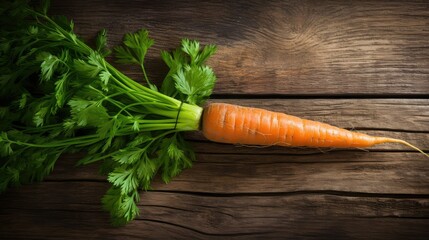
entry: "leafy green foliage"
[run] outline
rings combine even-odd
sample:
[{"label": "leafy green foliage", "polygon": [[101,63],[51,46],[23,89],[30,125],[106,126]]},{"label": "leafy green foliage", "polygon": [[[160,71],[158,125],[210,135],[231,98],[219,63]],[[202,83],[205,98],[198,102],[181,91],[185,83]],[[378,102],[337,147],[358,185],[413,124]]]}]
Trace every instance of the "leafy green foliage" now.
[{"label": "leafy green foliage", "polygon": [[216,77],[212,69],[204,64],[208,58],[216,52],[216,47],[213,45],[208,45],[201,49],[200,44],[196,41],[185,39],[181,41],[181,48],[174,51],[171,54],[165,51],[161,53],[161,57],[170,69],[169,72],[164,80],[161,90],[164,94],[175,97],[182,101],[192,104],[201,105],[208,99],[212,92],[216,79]]},{"label": "leafy green foliage", "polygon": [[216,52],[216,47],[213,45],[209,45],[205,46],[201,51],[199,42],[186,39],[185,39],[183,40],[182,41],[182,48],[181,46],[182,51],[186,53],[190,58],[190,65],[200,65],[204,64],[207,59]]},{"label": "leafy green foliage", "polygon": [[185,101],[191,104],[200,104],[206,100],[211,94],[215,83],[216,78],[213,72],[210,67],[204,66],[204,67],[192,65],[190,66],[188,65],[178,71],[173,77],[176,83],[175,85],[176,89],[186,96],[186,100]]},{"label": "leafy green foliage", "polygon": [[[0,193],[10,187],[42,180],[51,173],[61,154],[75,152],[87,153],[77,164],[84,165],[102,161],[100,170],[112,185],[102,200],[104,208],[109,211],[114,225],[122,225],[134,219],[139,213],[139,190],[150,190],[152,180],[158,172],[165,182],[169,182],[184,169],[190,167],[195,159],[194,153],[183,138],[182,131],[197,130],[199,125],[200,104],[210,96],[215,80],[214,72],[203,63],[216,51],[210,44],[202,49],[197,41],[183,40],[180,47],[171,53],[162,52],[162,57],[170,69],[160,90],[148,80],[144,65],[148,49],[154,44],[146,29],[126,34],[122,46],[114,48],[119,63],[139,65],[149,87],[138,84],[108,63],[105,58],[110,52],[107,45],[107,34],[105,30],[100,31],[92,48],[75,35],[73,22],[62,16],[52,17],[48,16],[49,1],[42,1],[40,6],[34,9],[28,6],[26,1],[1,1],[0,6],[0,72],[0,150]],[[176,119],[180,110],[180,117]]]},{"label": "leafy green foliage", "polygon": [[129,33],[124,35],[123,46],[118,46],[114,48],[116,54],[117,62],[127,64],[136,64],[140,66],[143,72],[146,81],[148,85],[152,90],[157,91],[157,86],[150,82],[144,68],[144,62],[148,49],[154,44],[154,40],[149,37],[149,33],[146,29],[142,29],[134,33]]},{"label": "leafy green foliage", "polygon": [[109,55],[111,51],[108,49],[107,42],[107,30],[103,29],[98,34],[96,40],[96,51],[100,53],[103,56],[107,56]]},{"label": "leafy green foliage", "polygon": [[115,186],[121,189],[121,193],[123,194],[127,194],[136,189],[137,189],[138,183],[137,176],[136,172],[134,168],[131,168],[117,167],[110,173],[108,177],[108,181],[112,183]]},{"label": "leafy green foliage", "polygon": [[121,190],[117,187],[113,187],[108,190],[107,194],[103,197],[102,202],[105,210],[110,212],[114,225],[119,226],[124,224],[134,219],[138,214],[139,216],[139,211],[138,207],[136,203],[140,200],[137,192],[136,191],[131,194],[123,194]]},{"label": "leafy green foliage", "polygon": [[123,42],[124,46],[115,47],[116,55],[118,62],[122,63],[131,64],[143,64],[148,49],[154,44],[153,40],[149,38],[149,34],[147,30],[142,29],[134,33],[129,33],[125,35]]},{"label": "leafy green foliage", "polygon": [[171,181],[171,179],[179,174],[183,169],[192,167],[192,163],[195,159],[194,153],[184,140],[182,135],[174,135],[173,137],[164,139],[162,142],[162,148],[168,150],[164,154],[160,155],[159,160],[161,162],[162,172],[162,177],[163,181],[167,183]]},{"label": "leafy green foliage", "polygon": [[45,57],[44,57],[41,67],[42,80],[44,80],[46,81],[51,79],[56,68],[60,62],[61,62],[59,58],[50,54],[49,54]]}]

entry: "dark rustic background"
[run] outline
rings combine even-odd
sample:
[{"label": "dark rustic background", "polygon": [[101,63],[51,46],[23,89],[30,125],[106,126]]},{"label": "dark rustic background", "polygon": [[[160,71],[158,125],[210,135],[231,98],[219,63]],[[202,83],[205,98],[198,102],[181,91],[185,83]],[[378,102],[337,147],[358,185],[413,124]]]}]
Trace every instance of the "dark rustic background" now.
[{"label": "dark rustic background", "polygon": [[[160,60],[159,50],[176,48],[181,38],[199,39],[203,44],[215,43],[220,50],[210,62],[219,77],[212,101],[228,102],[280,111],[368,133],[405,139],[429,151],[429,3],[425,1],[212,1],[203,3],[188,1],[76,1],[54,1],[51,14],[63,14],[74,19],[77,31],[84,39],[91,40],[100,28],[108,29],[111,47],[118,44],[124,33],[147,28],[156,42],[148,57],[147,66],[152,79],[162,79],[167,70]],[[200,134],[188,134],[197,154],[197,161],[192,169],[187,170],[168,185],[156,179],[153,191],[141,193],[141,217],[123,228],[110,227],[108,214],[101,210],[100,199],[109,186],[104,177],[97,175],[97,166],[73,167],[79,155],[68,155],[63,157],[50,177],[44,182],[11,190],[0,196],[0,238],[71,239],[153,239],[168,238],[191,239],[257,239],[278,238],[301,239],[429,239],[429,159],[400,145],[383,145],[366,150],[320,150],[279,148],[275,147],[261,148],[225,145],[208,142]],[[136,80],[142,79],[138,69],[119,67]]]}]

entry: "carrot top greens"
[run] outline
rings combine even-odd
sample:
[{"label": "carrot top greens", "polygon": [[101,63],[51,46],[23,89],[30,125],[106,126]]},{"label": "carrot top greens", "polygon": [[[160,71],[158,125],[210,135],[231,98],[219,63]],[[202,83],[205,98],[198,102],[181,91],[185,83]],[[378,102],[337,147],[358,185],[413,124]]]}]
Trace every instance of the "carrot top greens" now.
[{"label": "carrot top greens", "polygon": [[191,166],[194,159],[194,153],[183,138],[182,131],[199,130],[202,110],[200,106],[211,94],[216,78],[211,68],[205,65],[205,61],[216,51],[212,44],[201,48],[198,42],[184,39],[179,48],[171,52],[163,51],[160,55],[170,69],[159,89],[150,81],[145,70],[145,57],[149,49],[154,43],[145,29],[126,34],[122,45],[114,48],[114,53],[118,63],[135,64],[141,67],[143,78],[148,86],[143,86],[128,77],[104,59],[112,52],[107,46],[106,30],[101,30],[92,48],[73,32],[74,24],[63,17],[52,17],[48,15],[49,1],[43,1],[40,7],[30,7],[26,1],[3,1],[0,5],[0,73],[0,193],[9,187],[41,180],[52,171],[57,160],[63,153],[78,152],[88,153],[77,164],[84,165],[101,161],[101,171],[112,185],[102,200],[104,208],[110,212],[114,224],[121,225],[135,218],[138,214],[139,190],[150,189],[151,180],[158,172],[167,183],[183,169]]}]

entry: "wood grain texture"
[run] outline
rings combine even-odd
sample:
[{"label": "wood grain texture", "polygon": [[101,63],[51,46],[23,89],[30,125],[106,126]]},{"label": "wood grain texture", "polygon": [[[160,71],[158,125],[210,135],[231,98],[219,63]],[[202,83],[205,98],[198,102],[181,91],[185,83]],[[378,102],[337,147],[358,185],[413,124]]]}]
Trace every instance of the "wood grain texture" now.
[{"label": "wood grain texture", "polygon": [[[364,152],[331,152],[333,153],[299,155],[277,154],[265,154],[261,155],[245,154],[198,154],[198,160],[191,169],[185,171],[169,184],[164,184],[157,178],[153,185],[154,190],[161,191],[174,191],[221,194],[274,193],[282,192],[323,191],[333,191],[372,194],[419,194],[423,195],[429,193],[429,185],[426,180],[429,176],[429,166],[419,154],[415,153],[392,152],[388,154],[381,152],[368,153]],[[82,167],[74,167],[76,156],[72,156],[63,160],[57,165],[53,174],[46,179],[50,181],[66,182],[71,181],[96,182],[105,181],[105,177],[97,174],[98,166],[94,165]]]},{"label": "wood grain texture", "polygon": [[[197,153],[197,162],[169,184],[164,184],[158,177],[153,184],[154,190],[141,193],[140,217],[125,227],[115,228],[110,225],[108,213],[101,210],[100,199],[109,187],[105,176],[97,174],[99,165],[74,167],[81,153],[62,156],[51,175],[44,182],[10,190],[0,196],[0,239],[429,239],[429,165],[427,159],[405,147],[395,144],[380,145],[366,150],[354,149],[344,150],[238,146],[208,142],[198,133],[188,133],[187,137]],[[124,33],[144,28],[149,30],[156,43],[146,62],[150,78],[159,84],[167,70],[159,57],[159,50],[175,48],[182,37],[197,39],[204,44],[213,43],[218,45],[218,53],[209,63],[216,71],[218,79],[212,102],[226,102],[278,111],[372,134],[405,139],[429,152],[429,5],[427,1],[313,1],[172,1],[129,1],[78,0],[74,1],[53,1],[51,13],[66,15],[74,19],[76,30],[84,39],[91,40],[100,28],[108,29],[110,47],[119,44]],[[138,68],[117,66],[138,81],[142,77]]]},{"label": "wood grain texture", "polygon": [[[429,46],[429,3],[425,1],[355,1],[214,1],[207,2],[189,1],[115,1],[57,1],[53,4],[55,12],[66,14],[75,19],[77,31],[85,38],[92,38],[100,28],[106,28],[110,34],[111,45],[118,44],[124,33],[142,28],[148,29],[157,43],[150,53],[147,65],[151,76],[155,81],[163,78],[166,70],[159,58],[159,50],[176,47],[182,37],[199,39],[203,44],[212,43],[219,45],[218,54],[209,62],[215,69],[219,79],[216,88],[216,94],[232,95],[237,94],[316,95],[328,94],[353,96],[358,95],[427,95],[429,91],[429,54],[427,50]],[[138,80],[141,76],[132,69],[128,72]]]},{"label": "wood grain texture", "polygon": [[[26,186],[10,191],[0,198],[1,210],[0,231],[6,239],[17,237],[46,238],[113,238],[122,239],[123,237],[157,239],[161,237],[177,237],[181,239],[198,238],[219,238],[256,239],[261,237],[324,238],[340,237],[345,238],[370,238],[381,239],[388,237],[399,238],[407,236],[416,239],[427,237],[429,210],[429,186],[425,180],[429,177],[427,164],[420,160],[412,160],[413,154],[393,153],[388,160],[385,154],[378,153],[367,157],[340,154],[324,158],[315,163],[315,157],[305,156],[298,157],[241,155],[237,156],[201,155],[197,164],[167,186],[156,179],[154,186],[156,190],[142,193],[141,214],[137,220],[122,228],[110,228],[107,213],[101,211],[99,200],[109,185],[102,178],[94,175],[95,167],[74,169],[72,161],[61,161],[54,174],[43,183]],[[347,158],[342,162],[337,162],[342,157]],[[333,181],[333,175],[340,175]],[[20,229],[26,225],[25,231]]]},{"label": "wood grain texture", "polygon": [[[130,238],[157,239],[161,237],[184,239],[247,239],[276,238],[283,236],[302,239],[315,238],[362,238],[369,235],[374,239],[383,239],[387,237],[395,239],[406,238],[423,239],[429,234],[421,230],[428,226],[429,199],[406,197],[399,198],[388,196],[371,197],[363,196],[344,196],[340,194],[320,193],[308,193],[237,196],[233,197],[172,192],[147,192],[143,194],[144,200],[140,205],[142,212],[139,218],[125,227],[112,229],[108,224],[106,214],[100,211],[97,200],[106,189],[106,183],[89,183],[84,186],[78,182],[59,183],[55,182],[46,182],[40,185],[22,188],[20,192],[9,192],[9,196],[19,200],[0,210],[0,216],[15,214],[15,218],[2,222],[0,229],[5,238],[14,237],[11,230],[19,231],[19,226],[29,226],[26,231],[20,231],[19,237],[51,239],[66,237],[70,239],[81,237],[107,239],[126,239]],[[63,198],[50,198],[51,195],[43,193],[55,191]],[[86,201],[76,201],[75,195],[86,195]],[[30,201],[36,202],[30,206],[23,208],[21,204]]]}]

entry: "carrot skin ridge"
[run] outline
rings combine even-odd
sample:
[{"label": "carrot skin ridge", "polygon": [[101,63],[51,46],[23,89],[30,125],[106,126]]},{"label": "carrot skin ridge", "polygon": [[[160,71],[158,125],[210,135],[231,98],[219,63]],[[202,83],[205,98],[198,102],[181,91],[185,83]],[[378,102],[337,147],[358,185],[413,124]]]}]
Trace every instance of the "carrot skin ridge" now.
[{"label": "carrot skin ridge", "polygon": [[202,133],[207,139],[216,142],[245,145],[254,145],[269,146],[273,145],[295,147],[304,147],[321,148],[325,147],[340,148],[365,148],[384,143],[399,143],[407,146],[429,157],[429,155],[413,145],[403,140],[393,138],[373,136],[358,132],[351,131],[324,123],[305,119],[283,113],[270,111],[258,108],[246,107],[224,103],[211,103],[204,108],[202,120]]}]

